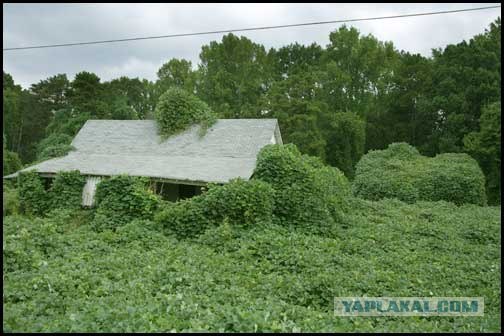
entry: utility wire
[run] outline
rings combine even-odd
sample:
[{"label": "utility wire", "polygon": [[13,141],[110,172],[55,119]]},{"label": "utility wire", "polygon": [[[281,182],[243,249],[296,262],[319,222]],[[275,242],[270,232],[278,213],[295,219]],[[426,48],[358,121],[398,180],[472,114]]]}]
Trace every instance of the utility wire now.
[{"label": "utility wire", "polygon": [[186,33],[166,35],[143,37],[95,41],[87,42],[82,42],[59,44],[32,46],[8,48],[4,48],[3,51],[50,48],[59,47],[63,47],[83,45],[102,44],[109,43],[144,40],[168,38],[190,36],[205,35],[223,33],[239,32],[248,31],[262,30],[306,26],[353,22],[400,18],[409,17],[433,15],[482,10],[489,9],[501,8],[500,4],[495,6],[492,6],[443,11],[408,14],[388,16],[363,18],[326,21],[322,21],[294,24],[246,28],[225,30],[190,33]]}]

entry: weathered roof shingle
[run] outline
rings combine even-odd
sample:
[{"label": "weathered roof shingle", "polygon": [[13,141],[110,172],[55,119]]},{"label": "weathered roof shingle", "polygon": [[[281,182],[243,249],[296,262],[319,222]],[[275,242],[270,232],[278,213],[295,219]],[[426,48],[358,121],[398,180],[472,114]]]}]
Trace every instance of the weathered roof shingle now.
[{"label": "weathered roof shingle", "polygon": [[[201,138],[198,134],[199,126],[195,126],[162,142],[157,133],[155,120],[88,120],[71,143],[76,149],[64,157],[48,160],[24,169],[29,170],[34,169],[41,173],[53,174],[58,172],[79,169],[82,174],[108,176],[120,174],[127,174],[135,176],[145,176],[181,182],[211,182],[222,183],[237,177],[250,178],[255,167],[256,157],[260,149],[273,141],[282,142],[276,119],[219,119]],[[16,177],[16,173],[6,177]]]}]

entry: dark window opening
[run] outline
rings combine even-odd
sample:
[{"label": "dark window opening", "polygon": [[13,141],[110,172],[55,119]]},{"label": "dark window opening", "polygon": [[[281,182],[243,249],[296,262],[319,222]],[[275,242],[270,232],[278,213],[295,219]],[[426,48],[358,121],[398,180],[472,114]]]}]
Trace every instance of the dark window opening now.
[{"label": "dark window opening", "polygon": [[201,192],[197,192],[201,190],[201,187],[192,185],[181,185],[183,184],[179,185],[179,198],[181,199],[185,199],[193,197],[196,195],[197,195]]},{"label": "dark window opening", "polygon": [[51,188],[54,181],[54,179],[52,178],[42,178],[42,182],[45,190],[47,191]]},{"label": "dark window opening", "polygon": [[152,188],[154,192],[162,197],[162,199],[174,202],[178,201],[178,200],[190,198],[195,196],[201,194],[201,187],[199,186],[180,184],[175,184],[163,182],[155,182]]}]

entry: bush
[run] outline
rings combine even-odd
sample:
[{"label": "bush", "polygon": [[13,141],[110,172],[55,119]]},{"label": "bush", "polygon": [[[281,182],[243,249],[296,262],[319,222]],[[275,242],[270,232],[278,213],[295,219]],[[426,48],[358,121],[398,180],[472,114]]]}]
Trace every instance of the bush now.
[{"label": "bush", "polygon": [[245,228],[261,224],[267,224],[271,223],[274,200],[274,190],[269,184],[258,180],[247,181],[240,179],[236,179],[223,186],[211,186],[204,196],[205,206],[210,213],[208,216],[214,223],[220,223],[227,218],[233,225]]},{"label": "bush", "polygon": [[320,159],[301,154],[294,144],[285,145],[267,145],[259,152],[254,177],[271,184],[275,191],[275,203],[274,212],[275,220],[280,224],[286,226],[302,227],[310,231],[325,231],[331,228],[337,216],[333,216],[339,211],[333,207],[339,202],[335,202],[335,198],[342,198],[348,191],[348,180],[335,168],[324,167]]},{"label": "bush", "polygon": [[210,227],[211,222],[208,217],[208,211],[205,210],[204,198],[203,194],[192,198],[179,201],[171,206],[167,206],[161,211],[156,214],[154,220],[164,229],[175,234],[177,237],[181,238],[194,237],[204,232],[208,228]]},{"label": "bush", "polygon": [[79,170],[74,170],[76,171],[62,172],[57,173],[49,193],[51,205],[51,209],[58,209],[62,208],[69,209],[80,209],[82,201],[82,195],[84,186],[86,182],[86,178],[80,174]]},{"label": "bush", "polygon": [[195,96],[179,88],[171,88],[161,96],[155,110],[155,116],[158,127],[158,131],[162,138],[166,138],[182,131],[195,124],[200,124],[200,135],[204,135],[206,129],[216,122],[216,116],[207,104],[200,100]]},{"label": "bush", "polygon": [[96,230],[101,231],[107,229],[114,229],[135,219],[152,219],[159,203],[159,199],[147,186],[149,179],[124,175],[119,175],[101,181],[97,186],[95,198],[97,208],[93,224]]},{"label": "bush", "polygon": [[37,145],[37,161],[41,161],[49,159],[66,155],[70,151],[76,149],[71,145],[72,137],[66,134],[60,133],[53,133],[43,140]]},{"label": "bush", "polygon": [[395,198],[408,203],[413,203],[420,200],[431,201],[445,200],[458,204],[471,203],[481,205],[486,205],[486,197],[484,187],[484,176],[476,161],[466,154],[440,154],[433,158],[423,156],[413,147],[405,143],[394,143],[384,150],[371,151],[362,158],[357,165],[355,179],[351,188],[356,196],[371,200],[378,200],[384,198]]},{"label": "bush", "polygon": [[3,135],[3,176],[5,176],[15,172],[21,169],[22,167],[22,163],[17,153],[7,150],[7,145],[5,133]]},{"label": "bush", "polygon": [[262,224],[271,223],[273,204],[273,190],[270,185],[261,181],[245,181],[241,179],[236,179],[223,186],[211,185],[206,193],[189,199],[180,201],[167,207],[156,216],[156,221],[179,237],[193,237],[201,234],[209,228],[218,226],[225,221],[236,227],[247,228]]},{"label": "bush", "polygon": [[27,214],[32,215],[40,216],[44,214],[49,204],[46,191],[45,190],[41,178],[35,170],[24,172],[19,172],[17,180],[18,184],[19,198],[21,211]]},{"label": "bush", "polygon": [[416,185],[419,191],[419,199],[435,201],[441,200],[450,201],[458,205],[469,203],[480,205],[486,205],[485,179],[484,175],[477,162],[467,154],[459,153],[447,153],[438,155],[432,159],[427,159],[425,163],[426,169],[420,173],[420,178],[416,180]]},{"label": "bush", "polygon": [[17,189],[8,187],[4,184],[3,195],[3,216],[14,215],[19,213],[20,204],[19,197]]},{"label": "bush", "polygon": [[22,169],[22,163],[17,153],[10,151],[9,151],[4,148],[3,159],[3,176],[5,176],[15,172],[21,169]]}]

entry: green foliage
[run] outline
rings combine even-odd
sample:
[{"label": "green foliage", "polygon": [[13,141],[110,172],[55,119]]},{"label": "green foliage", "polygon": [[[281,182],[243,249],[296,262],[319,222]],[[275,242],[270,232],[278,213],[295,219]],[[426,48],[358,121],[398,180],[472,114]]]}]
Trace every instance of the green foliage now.
[{"label": "green foliage", "polygon": [[19,213],[20,203],[19,199],[19,195],[17,189],[9,186],[4,183],[3,188],[3,216],[14,215]]},{"label": "green foliage", "polygon": [[191,198],[179,201],[169,206],[165,206],[165,208],[156,214],[154,220],[162,227],[169,232],[173,232],[178,238],[194,237],[202,233],[211,226],[211,223],[207,216],[207,212],[205,208],[204,195],[200,195]]},{"label": "green foliage", "polygon": [[52,133],[46,138],[41,141],[37,146],[37,161],[43,161],[48,159],[62,156],[66,155],[70,151],[75,149],[71,146],[72,138],[70,135],[63,133]]},{"label": "green foliage", "polygon": [[17,182],[17,186],[19,194],[19,198],[21,211],[29,215],[42,216],[47,209],[48,204],[50,203],[43,185],[42,178],[33,170],[30,171],[22,172],[18,173]]},{"label": "green foliage", "polygon": [[71,210],[80,209],[82,200],[82,194],[85,183],[85,177],[81,175],[78,170],[72,171],[62,171],[58,172],[52,181],[52,185],[46,190],[44,186],[42,178],[34,170],[26,172],[20,172],[17,181],[17,187],[19,195],[20,207],[22,212],[30,215],[43,216],[55,209],[67,209]]},{"label": "green foliage", "polygon": [[68,135],[73,138],[88,119],[91,119],[91,114],[87,113],[80,113],[76,115],[73,110],[69,109],[64,109],[56,111],[53,119],[46,129],[46,134],[58,133],[62,133]]},{"label": "green foliage", "polygon": [[9,151],[4,148],[3,157],[3,176],[5,176],[15,172],[21,169],[22,167],[22,163],[17,153]]},{"label": "green foliage", "polygon": [[196,73],[192,71],[192,66],[191,62],[183,59],[177,59],[173,58],[163,65],[157,72],[158,80],[156,84],[160,89],[164,92],[170,88],[177,87],[185,90],[188,92],[193,93],[195,88],[195,81]]},{"label": "green foliage", "polygon": [[155,212],[159,203],[159,199],[148,187],[148,179],[138,177],[123,175],[118,175],[101,181],[97,186],[95,197],[96,207],[97,207],[93,223],[94,228],[99,231],[110,229],[114,229],[129,222],[134,219],[151,219]]},{"label": "green foliage", "polygon": [[[8,215],[3,222],[3,329],[15,332],[239,332],[404,332],[497,332],[501,330],[500,207],[456,206],[446,202],[421,202],[411,205],[394,200],[370,201],[351,198],[347,226],[339,230],[337,237],[310,235],[276,226],[258,226],[235,235],[235,227],[226,223],[208,230],[195,241],[180,240],[157,232],[153,222],[139,219],[125,224],[115,231],[95,232],[86,220],[88,212],[58,211],[43,219]],[[376,318],[354,319],[333,316],[333,296],[393,296],[416,297],[445,296],[485,296],[485,313],[483,317]]]},{"label": "green foliage", "polygon": [[209,104],[214,111],[224,118],[247,118],[259,116],[258,102],[261,96],[270,85],[272,75],[271,71],[272,65],[264,46],[258,44],[243,36],[237,36],[233,34],[228,34],[223,36],[221,41],[213,41],[208,45],[202,46],[200,56],[199,73],[200,79],[197,87],[198,95]]},{"label": "green foliage", "polygon": [[171,88],[161,96],[155,110],[155,114],[158,127],[159,134],[164,138],[180,132],[195,124],[200,124],[200,135],[204,135],[206,131],[212,124],[216,122],[216,117],[207,104],[197,98],[193,95],[179,88]]},{"label": "green foliage", "polygon": [[331,165],[341,169],[347,177],[353,178],[354,174],[354,167],[364,153],[365,145],[365,122],[356,114],[349,112],[342,112],[334,114],[331,118],[329,132],[327,136],[328,147],[326,157],[327,162]]},{"label": "green foliage", "polygon": [[205,207],[207,208],[208,216],[213,222],[220,223],[226,218],[235,226],[247,228],[262,224],[267,224],[271,223],[274,200],[273,188],[267,183],[260,181],[246,181],[239,179],[231,180],[231,181],[223,186],[211,186],[204,195]]},{"label": "green foliage", "polygon": [[86,182],[86,178],[80,174],[78,170],[73,171],[63,172],[58,172],[48,194],[50,201],[49,205],[51,209],[56,209],[60,208],[69,209],[80,209],[82,201],[82,195],[84,186]]},{"label": "green foliage", "polygon": [[68,94],[70,104],[76,109],[78,113],[90,113],[95,114],[100,112],[100,103],[103,96],[103,87],[98,76],[96,74],[85,71],[83,71],[76,74],[74,79],[70,87]]},{"label": "green foliage", "polygon": [[501,101],[489,105],[484,108],[480,120],[479,131],[467,134],[464,138],[464,150],[470,154],[477,160],[486,176],[486,186],[489,203],[494,204],[500,204],[501,178]]},{"label": "green foliage", "polygon": [[213,185],[204,194],[185,200],[180,201],[166,208],[157,214],[155,220],[162,226],[180,237],[193,237],[201,234],[209,228],[217,226],[226,221],[235,228],[248,228],[271,223],[274,200],[274,192],[270,185],[261,181],[246,181],[236,178],[223,186]]},{"label": "green foliage", "polygon": [[375,200],[383,198],[396,198],[409,203],[413,203],[420,200],[433,201],[443,200],[453,202],[458,205],[466,203],[485,205],[486,199],[484,188],[485,179],[476,161],[465,154],[445,153],[432,158],[424,157],[413,147],[405,143],[396,143],[391,145],[385,150],[371,151],[362,158],[357,165],[356,176],[352,186],[355,195],[366,199]]},{"label": "green foliage", "polygon": [[285,145],[269,145],[260,150],[257,160],[257,164],[254,174],[254,178],[270,183],[275,191],[275,201],[274,214],[276,221],[282,225],[314,232],[326,232],[331,230],[335,219],[334,213],[340,210],[334,208],[336,198],[341,198],[348,190],[348,180],[334,168],[325,167],[319,159],[301,154],[294,144]]}]

